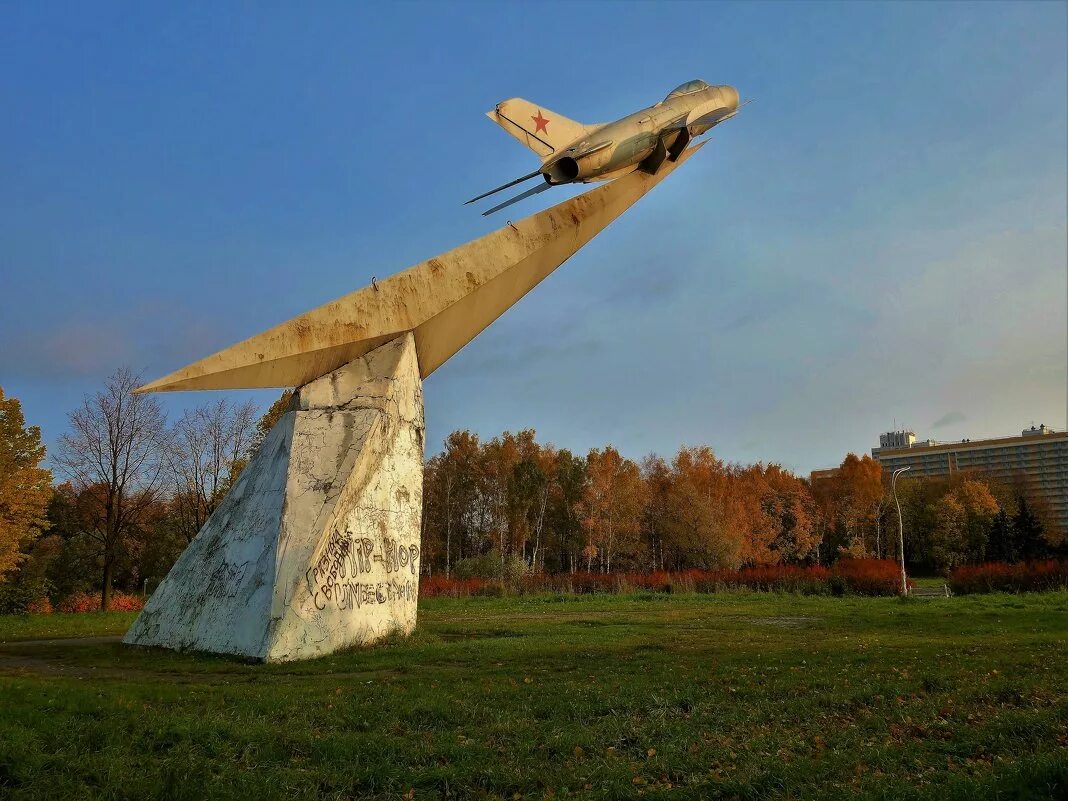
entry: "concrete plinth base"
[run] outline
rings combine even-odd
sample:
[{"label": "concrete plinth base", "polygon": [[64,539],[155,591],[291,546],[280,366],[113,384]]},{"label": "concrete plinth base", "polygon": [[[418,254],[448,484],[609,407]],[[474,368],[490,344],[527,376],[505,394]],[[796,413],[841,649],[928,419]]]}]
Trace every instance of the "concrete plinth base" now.
[{"label": "concrete plinth base", "polygon": [[413,333],[407,333],[297,390],[292,406],[275,427],[215,513],[173,567],[124,638],[124,643],[236,655],[266,661],[287,661],[324,655],[347,646],[369,643],[398,630],[408,634],[415,626],[418,588],[424,422],[420,374]]}]

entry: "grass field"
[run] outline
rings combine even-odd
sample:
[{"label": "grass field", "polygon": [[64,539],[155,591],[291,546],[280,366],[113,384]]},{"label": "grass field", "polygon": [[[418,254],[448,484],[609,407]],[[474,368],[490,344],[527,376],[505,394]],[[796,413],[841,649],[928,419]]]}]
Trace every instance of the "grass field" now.
[{"label": "grass field", "polygon": [[414,637],[309,663],[256,666],[222,659],[127,649],[114,642],[48,645],[12,643],[29,638],[121,634],[131,614],[0,619],[0,798],[298,798],[842,798],[1068,798],[1068,594],[918,600],[809,597],[751,594],[442,600],[421,603],[419,630]]}]

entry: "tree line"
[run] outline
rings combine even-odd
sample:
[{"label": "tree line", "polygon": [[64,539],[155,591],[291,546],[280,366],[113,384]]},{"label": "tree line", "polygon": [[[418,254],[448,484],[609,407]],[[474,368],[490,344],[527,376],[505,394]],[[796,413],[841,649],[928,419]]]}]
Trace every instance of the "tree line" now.
[{"label": "tree line", "polygon": [[[537,442],[533,430],[483,440],[469,431],[454,432],[425,467],[423,533],[424,568],[451,576],[485,575],[491,571],[572,572],[646,572],[659,570],[730,569],[759,565],[830,564],[842,557],[900,558],[897,519],[888,476],[873,457],[849,454],[831,477],[812,483],[775,464],[728,464],[706,446],[682,447],[670,461],[654,453],[635,463],[609,445],[582,455]],[[959,473],[944,479],[927,478],[898,481],[907,565],[920,571],[946,573],[956,567],[990,560],[1013,561],[1063,554],[1065,536],[1057,527],[1047,502],[1023,476],[1006,483],[979,474]]]},{"label": "tree line", "polygon": [[[670,460],[653,453],[636,462],[609,445],[579,454],[538,441],[532,429],[485,439],[467,430],[450,433],[439,453],[425,461],[422,528],[423,570],[428,574],[502,576],[509,573],[642,572],[790,564],[829,564],[843,556],[898,558],[897,519],[886,474],[872,457],[848,455],[834,476],[813,483],[775,464],[734,464],[723,461],[707,446],[683,446]],[[102,609],[108,607],[112,590],[144,591],[160,580],[214,511],[271,428],[289,406],[293,393],[285,393],[261,416],[255,405],[220,400],[189,409],[170,423],[155,396],[134,394],[140,378],[121,369],[69,414],[69,428],[48,460],[37,427],[26,425],[19,401],[0,392],[0,610],[43,595],[60,598],[76,592],[99,591]],[[1042,497],[1022,478],[1006,484],[980,475],[959,474],[945,480],[915,479],[899,482],[907,561],[912,569],[942,571],[991,559],[1014,562],[1063,552],[1064,541]]]},{"label": "tree line", "polygon": [[446,439],[443,451],[427,461],[424,481],[423,552],[428,568],[451,574],[453,565],[492,551],[503,561],[522,560],[532,572],[677,570],[690,567],[713,568],[810,560],[820,545],[815,504],[805,482],[777,465],[733,465],[722,462],[709,447],[682,447],[670,462],[654,454],[638,463],[625,457],[610,445],[580,455],[537,442],[532,429],[483,441],[468,430],[455,432]]},{"label": "tree line", "polygon": [[59,598],[78,592],[99,591],[102,608],[108,609],[113,589],[146,590],[146,583],[161,579],[221,501],[285,405],[281,400],[263,418],[253,403],[235,404],[224,399],[187,410],[170,425],[156,397],[134,393],[141,380],[128,370],[119,370],[68,415],[68,431],[60,437],[47,469],[38,426],[26,426],[19,401],[0,394],[0,591],[0,606],[14,607],[43,595]]}]

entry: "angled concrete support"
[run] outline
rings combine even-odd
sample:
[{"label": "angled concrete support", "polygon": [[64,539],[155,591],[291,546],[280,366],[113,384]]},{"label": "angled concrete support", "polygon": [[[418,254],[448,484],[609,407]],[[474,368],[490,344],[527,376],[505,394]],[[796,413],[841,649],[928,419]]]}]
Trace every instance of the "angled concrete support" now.
[{"label": "angled concrete support", "polygon": [[175,565],[126,636],[125,643],[237,655],[265,661],[285,661],[323,655],[343,647],[369,643],[395,631],[409,632],[415,627],[418,586],[423,444],[423,401],[414,337],[409,332],[299,389],[290,407],[215,513]]}]

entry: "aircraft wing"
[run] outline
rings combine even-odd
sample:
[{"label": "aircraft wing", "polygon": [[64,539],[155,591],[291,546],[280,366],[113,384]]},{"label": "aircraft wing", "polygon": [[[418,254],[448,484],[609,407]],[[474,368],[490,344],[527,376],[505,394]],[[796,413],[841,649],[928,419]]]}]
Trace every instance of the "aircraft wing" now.
[{"label": "aircraft wing", "polygon": [[717,101],[713,101],[697,106],[688,113],[684,123],[686,127],[698,127],[707,130],[733,117],[746,105],[752,101],[748,100],[732,111],[719,105]]}]

